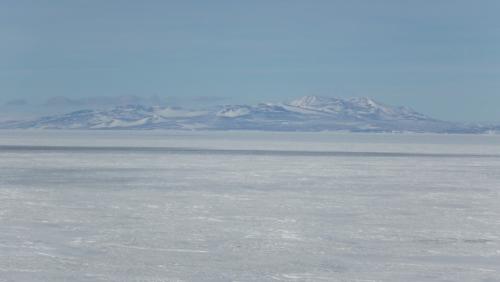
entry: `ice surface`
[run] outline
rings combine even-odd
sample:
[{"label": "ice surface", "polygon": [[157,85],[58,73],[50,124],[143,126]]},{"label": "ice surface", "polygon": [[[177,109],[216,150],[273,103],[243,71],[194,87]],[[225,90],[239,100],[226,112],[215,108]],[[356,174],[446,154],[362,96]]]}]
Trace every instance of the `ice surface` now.
[{"label": "ice surface", "polygon": [[498,136],[424,135],[375,135],[310,133],[306,134],[283,134],[248,132],[201,133],[151,132],[46,132],[0,131],[0,281],[305,281],[500,281],[500,140]]}]

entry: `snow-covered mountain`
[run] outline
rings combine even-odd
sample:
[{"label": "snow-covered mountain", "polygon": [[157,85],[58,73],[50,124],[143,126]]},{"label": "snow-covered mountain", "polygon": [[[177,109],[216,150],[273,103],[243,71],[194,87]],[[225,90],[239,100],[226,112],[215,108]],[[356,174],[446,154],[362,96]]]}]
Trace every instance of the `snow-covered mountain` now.
[{"label": "snow-covered mountain", "polygon": [[403,119],[408,120],[428,120],[430,118],[411,109],[406,107],[394,107],[385,105],[366,97],[345,99],[318,97],[317,96],[306,96],[290,102],[288,106],[304,110],[332,115],[345,119],[374,119],[378,120],[387,119],[399,120]]},{"label": "snow-covered mountain", "polygon": [[4,128],[72,129],[151,129],[220,130],[263,130],[286,131],[318,131],[329,130],[333,131],[376,132],[434,132],[449,133],[453,132],[472,133],[487,131],[487,129],[476,126],[440,121],[429,117],[406,107],[396,107],[383,104],[366,97],[344,99],[338,98],[311,96],[306,96],[292,101],[281,103],[263,103],[256,105],[227,105],[205,110],[187,110],[179,108],[156,106],[144,106],[132,105],[116,107],[110,110],[82,110],[60,115],[49,116],[29,121],[19,121],[0,124]]}]

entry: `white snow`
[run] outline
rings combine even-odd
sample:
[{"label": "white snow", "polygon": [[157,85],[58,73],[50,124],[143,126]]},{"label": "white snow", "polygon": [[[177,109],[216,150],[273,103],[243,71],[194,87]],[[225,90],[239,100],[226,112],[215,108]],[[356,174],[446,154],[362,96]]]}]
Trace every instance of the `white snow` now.
[{"label": "white snow", "polygon": [[198,111],[181,109],[177,109],[168,107],[164,108],[160,107],[154,107],[154,112],[162,117],[167,118],[179,118],[196,117],[201,116],[207,114],[207,112],[205,111]]},{"label": "white snow", "polygon": [[243,106],[228,106],[217,112],[215,116],[220,117],[232,118],[239,117],[247,115],[251,113],[251,109],[249,107]]},{"label": "white snow", "polygon": [[286,133],[216,132],[0,131],[0,281],[308,281],[500,281],[500,136]]}]

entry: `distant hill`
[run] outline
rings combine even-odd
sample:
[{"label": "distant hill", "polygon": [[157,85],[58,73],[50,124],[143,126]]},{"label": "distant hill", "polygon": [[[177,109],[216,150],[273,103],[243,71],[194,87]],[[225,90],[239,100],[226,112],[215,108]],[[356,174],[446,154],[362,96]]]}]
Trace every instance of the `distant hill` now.
[{"label": "distant hill", "polygon": [[494,131],[499,128],[458,123],[436,120],[407,107],[398,107],[387,105],[366,97],[345,99],[328,97],[306,96],[295,100],[281,103],[263,103],[256,105],[223,105],[204,110],[190,110],[179,108],[160,106],[127,105],[115,107],[109,110],[102,110],[92,109],[75,111],[71,113],[49,116],[27,121],[11,121],[7,123],[0,124],[0,128],[47,129],[168,129],[191,130],[256,130],[279,131],[339,131],[362,132],[421,132],[444,133],[481,133]]}]

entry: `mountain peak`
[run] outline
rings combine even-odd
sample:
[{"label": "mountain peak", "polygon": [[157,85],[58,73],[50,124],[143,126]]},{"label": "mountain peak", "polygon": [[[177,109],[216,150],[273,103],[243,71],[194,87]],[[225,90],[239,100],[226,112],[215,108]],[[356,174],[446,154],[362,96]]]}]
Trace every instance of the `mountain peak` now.
[{"label": "mountain peak", "polygon": [[309,96],[304,96],[294,100],[288,103],[288,105],[304,108],[308,108],[313,107],[330,105],[349,104],[354,106],[369,107],[375,108],[384,106],[382,104],[369,97],[359,97],[345,98],[329,97],[323,96],[307,95]]},{"label": "mountain peak", "polygon": [[158,129],[250,130],[297,131],[316,131],[329,130],[333,131],[394,132],[408,131],[415,132],[477,132],[484,129],[479,127],[463,126],[451,123],[435,120],[408,108],[391,106],[380,103],[368,97],[344,98],[339,98],[319,96],[305,96],[286,103],[263,103],[255,105],[227,105],[205,110],[190,110],[160,106],[124,105],[105,110],[101,109],[74,112],[62,115],[50,116],[29,121],[23,121],[0,124],[4,128],[40,128],[63,129]]},{"label": "mountain peak", "polygon": [[337,98],[323,97],[324,96],[307,95],[309,96],[304,96],[294,100],[290,101],[288,104],[292,106],[305,108],[331,102],[333,100],[337,100]]},{"label": "mountain peak", "polygon": [[367,97],[354,97],[352,98],[346,99],[352,103],[369,107],[380,107],[382,104],[378,102],[371,98]]}]

